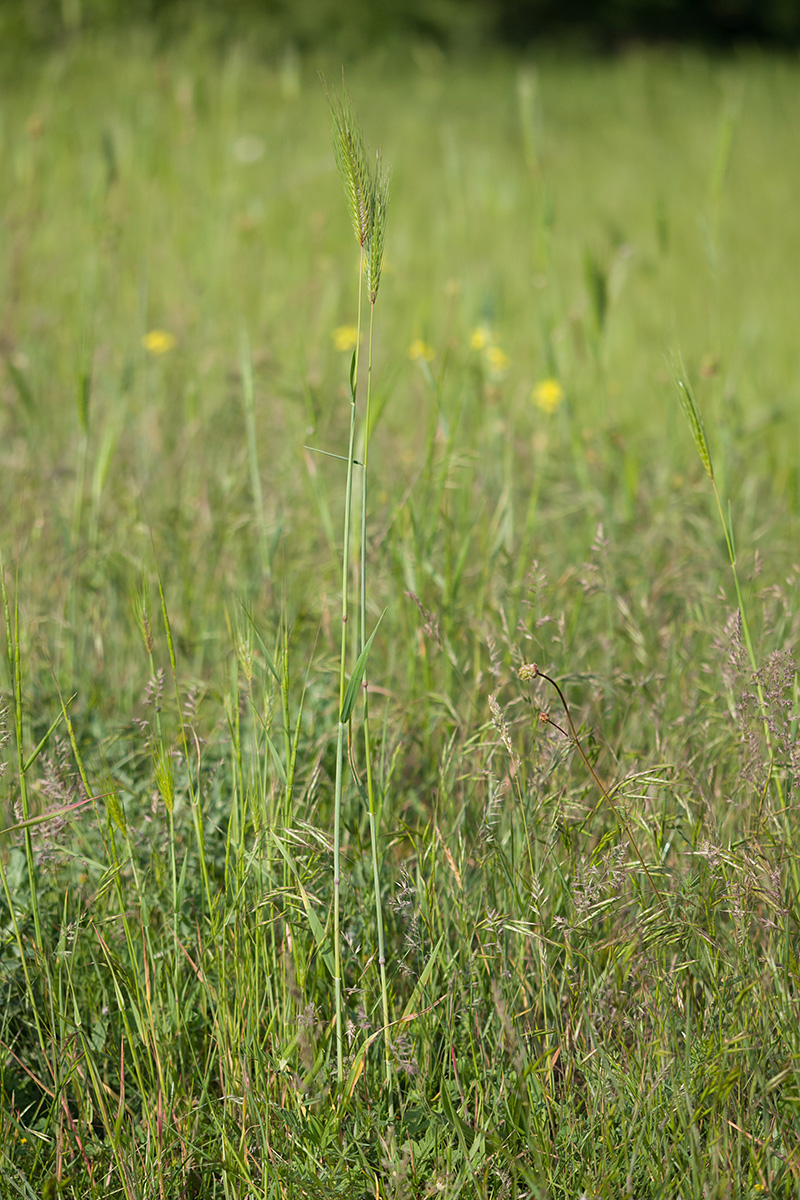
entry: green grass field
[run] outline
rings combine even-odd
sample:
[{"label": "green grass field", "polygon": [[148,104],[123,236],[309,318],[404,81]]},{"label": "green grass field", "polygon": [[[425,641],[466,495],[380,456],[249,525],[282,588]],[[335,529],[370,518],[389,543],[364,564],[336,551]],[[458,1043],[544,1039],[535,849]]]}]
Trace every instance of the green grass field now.
[{"label": "green grass field", "polygon": [[[346,73],[367,142],[392,170],[382,281],[374,312],[369,438],[365,438],[367,299],[356,392],[345,683],[370,633],[368,755],[361,702],[340,722],[343,537],[359,263],[317,67],[338,84],[339,62],[259,61],[242,46],[217,57],[201,33],[167,48],[145,36],[76,40],[40,58],[6,56],[0,104],[0,540],[4,584],[0,812],[0,1194],[4,1198],[557,1198],[800,1197],[800,829],[797,821],[800,425],[797,313],[800,69],[792,60],[640,51],[609,61],[557,58],[450,63],[428,47],[399,47]],[[363,563],[361,523],[365,439],[369,443]]]}]

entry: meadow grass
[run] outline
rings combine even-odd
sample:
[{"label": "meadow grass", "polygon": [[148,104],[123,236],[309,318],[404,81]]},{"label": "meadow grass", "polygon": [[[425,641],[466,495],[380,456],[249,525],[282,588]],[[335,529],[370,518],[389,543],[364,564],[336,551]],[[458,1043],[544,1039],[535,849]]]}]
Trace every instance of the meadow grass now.
[{"label": "meadow grass", "polygon": [[[9,61],[0,102],[2,563],[4,624],[0,877],[0,1193],[5,1197],[743,1197],[800,1195],[797,811],[799,421],[795,318],[800,73],[790,60],[638,53],[615,60],[449,63],[424,45],[350,68],[346,81],[366,139],[393,168],[378,319],[348,223],[317,66],[338,80],[338,63],[258,62],[242,46],[217,57],[199,32],[179,45],[76,39],[46,57]],[[369,315],[369,377],[352,359],[363,302]],[[376,625],[362,704],[343,705]],[[358,616],[342,642],[342,603]]]}]

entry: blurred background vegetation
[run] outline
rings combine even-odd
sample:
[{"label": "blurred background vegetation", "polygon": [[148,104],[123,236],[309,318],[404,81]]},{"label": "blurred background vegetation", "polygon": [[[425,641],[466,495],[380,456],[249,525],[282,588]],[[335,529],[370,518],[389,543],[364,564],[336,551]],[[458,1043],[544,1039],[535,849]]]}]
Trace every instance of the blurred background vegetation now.
[{"label": "blurred background vegetation", "polygon": [[249,40],[267,50],[290,43],[303,52],[335,47],[344,54],[357,54],[394,39],[417,38],[445,49],[478,50],[492,43],[520,47],[545,37],[576,42],[594,49],[612,50],[633,40],[690,40],[721,47],[741,42],[796,46],[800,40],[800,3],[796,0],[526,0],[224,0],[224,4],[201,0],[4,0],[0,8],[0,36],[5,44],[47,44],[79,31],[144,21],[155,23],[166,36],[182,31],[202,17],[210,22],[220,38],[234,37],[246,29]]}]

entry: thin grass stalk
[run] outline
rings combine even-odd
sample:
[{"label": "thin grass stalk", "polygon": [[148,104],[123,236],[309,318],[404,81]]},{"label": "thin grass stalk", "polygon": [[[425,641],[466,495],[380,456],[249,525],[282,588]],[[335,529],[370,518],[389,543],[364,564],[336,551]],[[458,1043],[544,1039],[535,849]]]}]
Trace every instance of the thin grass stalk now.
[{"label": "thin grass stalk", "polygon": [[300,725],[299,715],[297,726],[292,737],[289,689],[290,685],[288,616],[286,608],[286,597],[284,592],[282,607],[281,634],[281,672],[280,685],[286,780],[284,791],[283,818],[284,830],[291,829],[293,822],[293,786],[296,763],[296,751]]},{"label": "thin grass stalk", "polygon": [[[174,824],[174,778],[171,759],[163,736],[160,703],[154,705],[154,722],[155,740],[153,746],[153,763],[156,782],[167,812],[169,841],[173,934],[173,964],[174,984],[177,993],[178,945],[178,886],[175,829]],[[140,590],[133,595],[134,618],[141,634],[148,657],[150,677],[151,681],[157,678],[153,650],[154,643],[149,588],[143,576]]]},{"label": "thin grass stalk", "polygon": [[[281,667],[281,684],[286,762],[286,781],[283,799],[283,830],[291,830],[294,825],[294,785],[306,690],[311,661],[309,663],[298,707],[294,731],[292,734],[289,698],[289,639],[288,614],[286,610],[284,596],[282,662]],[[290,886],[289,865],[283,860],[283,887],[287,894]],[[285,910],[287,933],[291,928],[291,908],[287,905]]]},{"label": "thin grass stalk", "polygon": [[350,719],[345,719],[348,601],[353,468],[365,265],[369,263],[369,252],[376,202],[375,179],[368,165],[362,134],[347,92],[343,87],[341,94],[330,96],[323,77],[322,81],[331,116],[334,154],[344,186],[354,232],[359,248],[358,299],[356,341],[350,372],[351,407],[346,481],[342,561],[342,619],[334,808],[334,918],[333,922],[335,1015],[337,1059],[337,1079],[340,1089],[344,1081],[343,1062],[341,934],[340,924],[341,840],[341,811],[343,787],[345,734]]},{"label": "thin grass stalk", "polygon": [[[77,1032],[80,1043],[82,1060],[86,1065],[86,1069],[91,1081],[91,1088],[95,1104],[100,1114],[106,1137],[120,1176],[126,1200],[137,1200],[137,1193],[130,1178],[129,1169],[120,1147],[120,1140],[105,1102],[104,1087],[105,1082],[102,1078],[92,1052],[92,1048],[83,1026],[79,1026]],[[74,1010],[78,1012],[78,996],[71,979],[70,981]]]},{"label": "thin grass stalk", "polygon": [[157,579],[164,626],[173,678],[178,718],[187,770],[187,782],[197,841],[201,872],[209,915],[213,910],[210,883],[206,859],[203,822],[200,797],[193,785],[186,728],[180,701],[176,657],[170,622],[160,572],[157,567]]},{"label": "thin grass stalk", "polygon": [[[24,751],[19,614],[18,598],[15,593],[13,626],[5,580],[4,563],[0,553],[0,585],[6,630],[7,654],[14,701],[14,723],[21,811],[24,823],[30,819],[30,803],[27,782],[27,768]],[[26,824],[24,830],[24,840],[30,898],[37,952],[43,953],[43,943],[38,898],[37,878],[34,861],[30,826]]]},{"label": "thin grass stalk", "polygon": [[[394,1121],[393,1077],[389,1038],[389,1015],[384,928],[382,910],[375,790],[372,766],[372,750],[370,734],[368,680],[367,668],[365,664],[362,688],[365,767],[378,948],[384,1047],[385,1075],[388,1094],[390,1124]],[[359,655],[363,652],[366,642],[367,580],[367,504],[368,458],[370,434],[375,293],[370,287],[367,382],[364,428],[361,511]]]},{"label": "thin grass stalk", "polygon": [[178,992],[179,941],[178,936],[179,907],[178,884],[174,819],[174,797],[170,797],[170,802],[167,806],[169,846],[172,914],[173,950],[173,985],[176,996]]},{"label": "thin grass stalk", "polygon": [[357,386],[362,318],[363,276],[364,249],[362,245],[359,266],[358,311],[356,343],[351,370],[351,403],[343,527],[341,635],[335,784],[333,857],[334,917],[333,921],[334,955],[335,1028],[337,1061],[337,1081],[341,1088],[344,1080],[343,1057],[341,933],[340,927],[341,831],[341,814],[345,757],[344,750],[348,722],[342,720],[346,688],[346,673],[348,642],[347,633],[349,606],[350,543]]},{"label": "thin grass stalk", "polygon": [[294,820],[293,797],[300,737],[310,666],[310,661],[307,671],[299,701],[294,730],[292,734],[290,721],[289,698],[289,655],[288,622],[284,627],[284,657],[282,690],[284,697],[284,717],[286,724],[286,745],[288,753],[286,776],[285,803],[284,820],[286,829],[292,829]]},{"label": "thin grass stalk", "polygon": [[[145,978],[143,991],[137,968],[138,957],[130,924],[126,913],[129,906],[122,892],[120,877],[120,864],[112,823],[108,822],[109,843],[104,842],[108,854],[115,867],[114,880],[136,994],[134,1008],[139,1036],[146,1042],[144,1021],[141,1009],[137,1007],[143,996],[152,1034],[152,1049],[157,1069],[159,1085],[163,1096],[167,1095],[153,1016],[147,960],[143,961]],[[123,832],[127,845],[129,862],[133,873],[134,887],[139,906],[143,953],[149,948],[151,961],[156,961],[150,938],[147,900],[136,865],[136,858],[122,810],[117,813],[123,822]],[[88,796],[92,794],[84,761],[76,740],[74,729],[63,699],[58,688],[63,717],[83,788]],[[141,1094],[145,1095],[141,1074],[139,1078]],[[178,1020],[176,1033],[180,1031],[180,1020]],[[99,815],[93,801],[96,816],[99,822]],[[176,1016],[180,1017],[180,1010],[176,1008]],[[129,1046],[133,1050],[133,1044],[129,1037]],[[173,934],[177,940],[175,923]]]},{"label": "thin grass stalk", "polygon": [[[76,737],[73,725],[59,687],[56,681],[63,718],[79,775],[85,794],[90,799],[102,838],[106,858],[114,865],[114,886],[118,901],[130,962],[135,974],[137,994],[141,989],[135,968],[137,958],[127,913],[128,903],[123,894],[121,882],[121,861],[118,853],[114,831],[114,821],[118,824],[126,843],[129,863],[133,877],[133,887],[141,910],[147,917],[147,902],[124,812],[113,789],[106,796],[107,814],[107,838],[103,836],[99,812],[91,790],[87,771]],[[178,902],[175,882],[172,899],[173,907],[173,971],[174,985],[177,991],[177,920]],[[161,795],[172,816],[173,786],[171,772],[165,793]],[[171,857],[174,868],[174,826],[170,819]],[[147,928],[146,919],[143,923],[143,931]]]},{"label": "thin grass stalk", "polygon": [[39,1009],[34,992],[28,964],[28,957],[26,953],[22,933],[17,918],[16,912],[2,858],[0,854],[0,881],[10,915],[14,935],[14,939],[20,958],[20,962],[25,980],[27,994],[30,1002],[40,1048],[42,1052],[46,1057],[46,1046],[44,1033],[39,1014]]},{"label": "thin grass stalk", "polygon": [[765,786],[762,793],[758,811],[758,819],[760,820],[770,779],[774,779],[775,784],[781,804],[785,804],[783,788],[779,777],[774,771],[775,758],[765,696],[760,678],[737,568],[735,545],[731,522],[725,518],[715,478],[711,473],[710,479],[720,520],[723,527],[735,589],[743,636],[753,674],[762,715],[762,724],[769,761],[769,769]]},{"label": "thin grass stalk", "polygon": [[262,490],[258,459],[255,420],[254,381],[251,351],[247,330],[243,326],[241,335],[240,350],[240,368],[242,383],[242,398],[245,415],[251,491],[258,535],[262,574],[264,579],[270,578],[270,572]]},{"label": "thin grass stalk", "polygon": [[154,773],[157,787],[167,814],[169,841],[170,871],[173,936],[173,971],[174,985],[177,993],[178,944],[177,935],[179,903],[178,898],[177,866],[175,848],[174,811],[174,774],[172,768],[172,761],[164,741],[160,737],[153,750]]},{"label": "thin grass stalk", "polygon": [[[94,925],[94,932],[103,955],[114,990],[118,1008],[124,1027],[124,1040],[139,1094],[144,1102],[142,1106],[142,1124],[147,1129],[148,1141],[157,1142],[156,1122],[152,1104],[148,1100],[149,1092],[146,1064],[150,1050],[140,982],[136,965],[138,955],[130,958],[135,994],[126,994],[120,984],[124,977],[110,947],[98,928]],[[128,921],[124,914],[124,901],[120,891],[118,897],[123,906],[122,920],[130,957],[135,951]]]},{"label": "thin grass stalk", "polygon": [[[76,562],[79,557],[85,499],[86,482],[89,454],[89,416],[92,380],[92,365],[93,347],[90,335],[85,330],[78,350],[76,403],[80,433],[80,446],[70,539],[73,558]],[[78,572],[73,572],[70,581],[67,617],[68,637],[65,667],[68,677],[72,677],[75,660],[78,656],[77,608],[78,590]]]},{"label": "thin grass stalk", "polygon": [[[89,451],[89,433],[87,424],[82,424],[80,436],[80,451],[78,457],[78,467],[73,509],[72,525],[70,538],[73,561],[78,562],[81,556],[80,546]],[[73,570],[70,581],[67,617],[68,635],[65,659],[65,670],[68,678],[73,676],[75,662],[79,655],[77,626],[78,572]]]},{"label": "thin grass stalk", "polygon": [[[234,655],[231,664],[231,674],[230,691],[225,700],[226,715],[232,751],[232,777],[233,793],[231,803],[231,814],[226,841],[224,877],[226,890],[230,889],[234,894],[239,886],[238,870],[242,862],[242,858],[245,818],[244,805],[245,784],[244,785],[239,694],[239,666],[238,655]],[[235,847],[235,865],[237,869],[237,876],[231,888],[231,860],[232,846]]]}]

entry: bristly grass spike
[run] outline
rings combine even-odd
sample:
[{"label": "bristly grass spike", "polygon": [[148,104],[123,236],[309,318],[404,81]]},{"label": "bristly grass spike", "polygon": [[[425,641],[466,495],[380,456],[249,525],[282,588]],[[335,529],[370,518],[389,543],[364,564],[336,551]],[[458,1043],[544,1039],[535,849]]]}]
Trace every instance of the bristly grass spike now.
[{"label": "bristly grass spike", "polygon": [[364,249],[370,236],[373,221],[375,184],[373,173],[369,167],[363,135],[348,93],[343,83],[340,92],[329,93],[325,79],[321,77],[331,117],[334,154],[344,185],[355,235],[359,246]]}]

